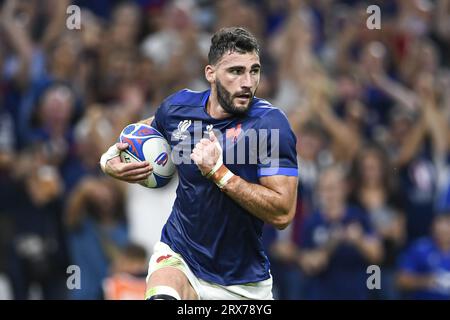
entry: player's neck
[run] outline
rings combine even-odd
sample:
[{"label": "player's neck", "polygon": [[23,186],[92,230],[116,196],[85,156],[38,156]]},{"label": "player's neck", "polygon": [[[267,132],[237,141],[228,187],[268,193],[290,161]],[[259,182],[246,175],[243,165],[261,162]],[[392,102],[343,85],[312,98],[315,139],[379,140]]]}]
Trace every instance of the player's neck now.
[{"label": "player's neck", "polygon": [[226,112],[222,106],[220,104],[217,98],[217,94],[212,90],[211,89],[211,93],[207,102],[206,107],[206,111],[212,118],[217,119],[223,119],[228,118],[232,116],[232,114]]}]

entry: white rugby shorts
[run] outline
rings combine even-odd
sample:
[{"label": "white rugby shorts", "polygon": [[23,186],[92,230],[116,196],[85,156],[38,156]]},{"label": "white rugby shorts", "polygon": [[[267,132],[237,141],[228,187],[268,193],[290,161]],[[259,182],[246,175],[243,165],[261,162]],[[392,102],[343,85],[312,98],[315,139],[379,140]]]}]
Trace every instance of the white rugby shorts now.
[{"label": "white rugby shorts", "polygon": [[173,267],[178,269],[185,274],[200,300],[273,300],[272,289],[272,277],[266,280],[257,282],[239,285],[223,286],[200,279],[195,276],[181,255],[175,252],[166,244],[162,242],[155,243],[153,254],[150,259],[147,280],[147,282],[153,272],[165,267]]}]

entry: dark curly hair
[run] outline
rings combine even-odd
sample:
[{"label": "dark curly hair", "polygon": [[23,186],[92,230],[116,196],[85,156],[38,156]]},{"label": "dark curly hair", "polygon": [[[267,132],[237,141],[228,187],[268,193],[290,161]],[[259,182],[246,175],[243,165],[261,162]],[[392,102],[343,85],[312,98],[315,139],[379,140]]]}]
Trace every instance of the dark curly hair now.
[{"label": "dark curly hair", "polygon": [[227,28],[223,28],[216,32],[213,36],[211,40],[211,44],[210,49],[208,56],[208,60],[209,64],[213,65],[217,63],[225,52],[235,52],[245,54],[243,53],[254,52],[259,55],[259,46],[256,38],[248,31],[244,28],[240,27],[229,27]]}]

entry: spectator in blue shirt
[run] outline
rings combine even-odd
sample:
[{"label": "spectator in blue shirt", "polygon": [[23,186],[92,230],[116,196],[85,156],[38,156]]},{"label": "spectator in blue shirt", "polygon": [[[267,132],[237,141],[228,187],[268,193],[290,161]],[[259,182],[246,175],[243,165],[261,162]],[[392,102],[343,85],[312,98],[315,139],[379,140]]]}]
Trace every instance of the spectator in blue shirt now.
[{"label": "spectator in blue shirt", "polygon": [[369,265],[380,263],[383,253],[382,247],[379,240],[374,234],[368,218],[362,211],[348,204],[346,200],[347,194],[343,171],[338,167],[332,167],[327,169],[320,175],[318,187],[319,203],[319,209],[307,218],[302,234],[302,249],[300,264],[304,272],[310,277],[307,290],[309,299],[367,299],[369,292],[366,285],[367,277],[366,269]]},{"label": "spectator in blue shirt", "polygon": [[450,299],[450,207],[442,213],[435,216],[432,225],[432,232],[431,236],[422,238],[413,243],[409,249],[401,256],[399,263],[399,269],[397,281],[398,286],[403,290],[407,299]]}]

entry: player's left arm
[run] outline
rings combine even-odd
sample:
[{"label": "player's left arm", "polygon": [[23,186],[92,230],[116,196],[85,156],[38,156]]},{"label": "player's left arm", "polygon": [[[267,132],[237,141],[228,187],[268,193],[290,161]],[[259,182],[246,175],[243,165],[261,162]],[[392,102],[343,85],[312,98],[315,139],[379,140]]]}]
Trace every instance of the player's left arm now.
[{"label": "player's left arm", "polygon": [[259,179],[260,184],[251,183],[238,176],[233,174],[223,163],[222,156],[222,151],[217,139],[212,131],[210,133],[210,139],[202,139],[195,147],[191,155],[191,158],[204,176],[212,181],[224,192],[249,212],[265,222],[273,225],[279,229],[283,229],[287,227],[294,217],[295,213],[297,194],[297,186],[298,180],[297,176],[281,175],[262,176]]}]

